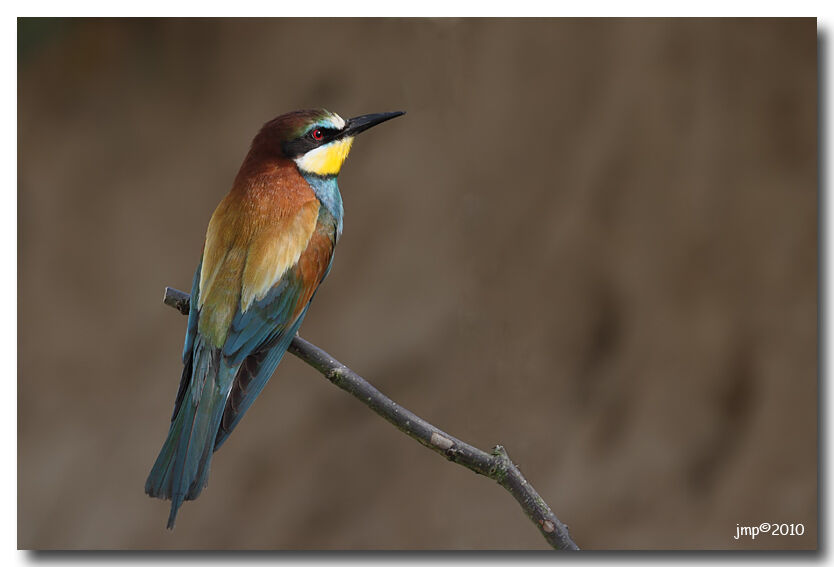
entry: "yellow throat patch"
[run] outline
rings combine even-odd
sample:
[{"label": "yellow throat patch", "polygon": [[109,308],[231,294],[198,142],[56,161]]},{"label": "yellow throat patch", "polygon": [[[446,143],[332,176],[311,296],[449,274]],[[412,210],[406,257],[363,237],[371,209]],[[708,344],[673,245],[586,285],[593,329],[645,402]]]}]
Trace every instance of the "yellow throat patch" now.
[{"label": "yellow throat patch", "polygon": [[295,159],[295,161],[300,169],[308,173],[325,176],[338,174],[342,166],[350,151],[354,137],[347,137],[335,141],[310,151],[303,155]]}]

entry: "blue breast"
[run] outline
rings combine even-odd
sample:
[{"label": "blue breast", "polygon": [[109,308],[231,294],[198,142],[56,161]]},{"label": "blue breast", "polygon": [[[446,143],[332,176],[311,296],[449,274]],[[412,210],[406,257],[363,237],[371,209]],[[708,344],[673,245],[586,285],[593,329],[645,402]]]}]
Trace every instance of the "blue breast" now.
[{"label": "blue breast", "polygon": [[343,226],[343,217],[344,213],[343,204],[338,185],[336,176],[320,176],[301,172],[305,179],[313,189],[317,197],[333,218],[336,224],[336,239],[338,240],[341,235]]}]

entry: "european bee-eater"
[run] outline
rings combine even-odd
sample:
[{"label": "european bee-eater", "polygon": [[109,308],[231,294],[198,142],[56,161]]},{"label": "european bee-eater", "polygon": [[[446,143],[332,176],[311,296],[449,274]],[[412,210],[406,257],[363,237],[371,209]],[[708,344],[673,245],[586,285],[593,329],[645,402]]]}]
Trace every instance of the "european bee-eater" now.
[{"label": "european bee-eater", "polygon": [[266,384],[298,330],[318,286],[328,274],[343,225],[343,205],[336,179],[357,134],[404,113],[397,112],[363,115],[348,120],[322,109],[290,112],[267,122],[255,137],[228,195],[222,200],[210,218],[201,260],[194,275],[183,357],[184,366],[168,436],[146,482],[145,490],[150,496],[172,500],[167,527],[172,530],[181,502],[196,498],[206,484],[212,455],[225,441]]}]

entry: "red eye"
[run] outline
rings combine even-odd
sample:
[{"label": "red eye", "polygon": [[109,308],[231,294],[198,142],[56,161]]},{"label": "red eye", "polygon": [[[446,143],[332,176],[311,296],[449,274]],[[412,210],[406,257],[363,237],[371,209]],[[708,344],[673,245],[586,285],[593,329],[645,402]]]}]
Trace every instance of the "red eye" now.
[{"label": "red eye", "polygon": [[312,137],[316,140],[320,140],[323,138],[323,134],[321,130],[320,129],[316,129],[312,131]]}]

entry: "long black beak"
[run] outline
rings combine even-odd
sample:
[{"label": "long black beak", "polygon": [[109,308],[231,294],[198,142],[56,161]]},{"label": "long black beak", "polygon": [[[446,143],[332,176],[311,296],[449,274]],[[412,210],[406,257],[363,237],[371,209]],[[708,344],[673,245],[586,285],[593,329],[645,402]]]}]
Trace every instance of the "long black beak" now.
[{"label": "long black beak", "polygon": [[359,116],[348,119],[345,128],[341,133],[339,137],[354,136],[378,124],[405,114],[403,111],[396,111],[394,112],[378,113]]}]

